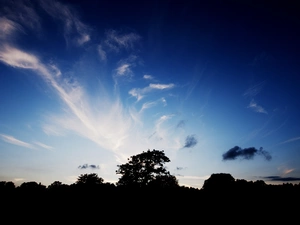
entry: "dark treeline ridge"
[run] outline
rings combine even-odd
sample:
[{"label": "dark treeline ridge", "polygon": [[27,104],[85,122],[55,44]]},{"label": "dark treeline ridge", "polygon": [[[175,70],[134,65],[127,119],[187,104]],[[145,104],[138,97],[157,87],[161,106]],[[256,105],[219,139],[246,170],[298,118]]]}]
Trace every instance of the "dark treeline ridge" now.
[{"label": "dark treeline ridge", "polygon": [[48,186],[32,181],[23,183],[16,187],[12,181],[0,181],[0,188],[1,203],[3,210],[1,211],[4,216],[15,212],[14,220],[30,219],[30,224],[34,221],[42,223],[33,219],[38,216],[46,220],[52,220],[56,223],[61,222],[73,223],[98,221],[105,217],[113,223],[126,221],[133,224],[164,223],[179,223],[179,219],[184,223],[198,222],[209,216],[210,223],[227,221],[233,223],[241,216],[248,222],[278,222],[278,218],[286,223],[294,218],[298,214],[300,195],[300,184],[284,183],[280,185],[266,184],[263,180],[247,181],[243,179],[236,179],[229,173],[214,173],[205,181],[201,189],[183,186],[179,185],[177,179],[167,171],[163,164],[170,161],[163,151],[154,150],[148,151],[129,158],[127,163],[118,166],[116,173],[121,175],[118,182],[114,183],[106,182],[95,173],[81,174],[73,184],[64,184],[57,180]]},{"label": "dark treeline ridge", "polygon": [[[89,214],[101,215],[106,218],[110,213],[116,213],[116,215],[112,215],[113,221],[121,221],[134,215],[147,215],[146,221],[155,221],[155,217],[167,216],[160,219],[161,222],[175,222],[184,215],[191,217],[185,219],[184,222],[191,221],[192,218],[198,215],[207,216],[214,212],[218,215],[210,217],[210,221],[220,222],[220,219],[228,220],[228,216],[233,218],[242,215],[249,218],[246,220],[255,222],[257,218],[261,222],[276,222],[278,216],[285,221],[293,220],[292,218],[297,215],[300,196],[300,184],[284,183],[280,185],[270,185],[261,180],[253,181],[248,181],[241,179],[234,179],[230,174],[224,173],[212,174],[210,178],[205,181],[203,187],[200,189],[178,185],[170,187],[158,186],[137,187],[131,186],[119,186],[115,184],[106,182],[99,178],[100,182],[82,182],[79,178],[86,177],[98,177],[93,173],[91,174],[82,174],[75,183],[69,185],[56,181],[47,187],[43,184],[32,181],[23,183],[17,187],[10,181],[4,181],[0,182],[1,202],[5,209],[19,214],[26,218],[33,218],[38,215],[51,219],[57,219],[70,222],[87,221],[93,222],[96,218]],[[134,220],[133,224],[139,223]]]}]

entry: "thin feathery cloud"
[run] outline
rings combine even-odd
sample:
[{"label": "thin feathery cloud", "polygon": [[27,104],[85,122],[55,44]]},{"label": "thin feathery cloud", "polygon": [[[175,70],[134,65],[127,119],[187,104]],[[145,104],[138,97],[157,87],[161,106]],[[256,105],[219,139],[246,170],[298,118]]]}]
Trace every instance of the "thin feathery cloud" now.
[{"label": "thin feathery cloud", "polygon": [[244,97],[248,97],[252,98],[259,94],[262,90],[266,82],[264,81],[263,81],[248,88],[243,94]]},{"label": "thin feathery cloud", "polygon": [[27,148],[31,149],[35,149],[35,147],[31,144],[20,140],[12,136],[3,134],[0,134],[1,139],[6,142],[11,144]]},{"label": "thin feathery cloud", "polygon": [[2,1],[1,4],[3,3],[2,7],[6,18],[25,27],[38,33],[41,29],[41,19],[36,12],[33,2],[29,1]]},{"label": "thin feathery cloud", "polygon": [[296,137],[289,139],[278,144],[284,144],[289,143],[300,140],[300,137]]},{"label": "thin feathery cloud", "polygon": [[168,84],[152,84],[152,83],[147,86],[147,87],[140,89],[142,88],[134,88],[129,91],[129,94],[132,96],[137,98],[137,101],[140,101],[145,95],[146,94],[152,91],[157,90],[165,90],[174,88],[176,86],[172,83]]},{"label": "thin feathery cloud", "polygon": [[187,90],[186,97],[185,95],[185,100],[187,100],[191,95],[194,90],[198,84],[203,75],[205,71],[207,66],[205,64],[202,69],[200,73],[198,70],[198,68],[195,72],[192,79],[189,84]]},{"label": "thin feathery cloud", "polygon": [[75,33],[77,34],[75,39],[72,40],[76,43],[75,44],[80,46],[84,44],[90,40],[90,28],[80,20],[72,8],[67,5],[66,5],[54,0],[55,1],[41,1],[41,5],[44,10],[51,16],[56,19],[60,20],[64,25],[64,36],[67,43],[68,44],[70,40],[71,40]]},{"label": "thin feathery cloud", "polygon": [[107,59],[107,55],[105,51],[104,51],[102,46],[100,45],[99,44],[97,48],[98,54],[100,57],[101,61],[104,61],[104,63]]},{"label": "thin feathery cloud", "polygon": [[125,81],[131,80],[131,79],[134,75],[134,74],[132,70],[136,65],[135,61],[136,61],[138,57],[135,55],[128,55],[130,56],[126,58],[121,60],[118,62],[118,66],[114,71],[114,72],[112,76],[115,84],[115,89],[119,83],[120,80],[124,82]]},{"label": "thin feathery cloud", "polygon": [[296,169],[285,169],[283,172],[284,175],[288,174],[294,171]]},{"label": "thin feathery cloud", "polygon": [[175,115],[171,114],[165,114],[167,115],[163,115],[156,120],[155,123],[155,131],[153,133],[152,137],[154,137],[158,140],[162,141],[163,140],[168,136],[168,131],[169,129],[163,126],[165,122],[169,120]]},{"label": "thin feathery cloud", "polygon": [[150,108],[156,105],[158,103],[154,101],[150,102],[143,103],[143,104],[139,112],[141,113],[146,109]]},{"label": "thin feathery cloud", "polygon": [[109,49],[117,52],[121,50],[120,49],[124,48],[130,50],[128,49],[133,49],[135,43],[139,40],[140,40],[140,36],[138,34],[131,32],[133,33],[122,34],[119,32],[115,30],[109,30],[107,31],[106,32],[106,38],[104,42],[104,43]]},{"label": "thin feathery cloud", "polygon": [[162,103],[164,107],[165,106],[167,105],[166,99],[165,101],[165,98],[161,98],[155,101],[147,102],[143,103],[141,108],[139,112],[140,113],[144,112],[144,110],[145,110],[152,107],[156,106],[158,104]]},{"label": "thin feathery cloud", "polygon": [[34,143],[33,141],[34,144],[45,149],[49,150],[53,150],[54,148],[48,145],[44,144],[40,142],[35,141]]},{"label": "thin feathery cloud", "polygon": [[10,20],[4,17],[1,17],[0,20],[0,40],[10,41],[8,40],[12,38],[12,36],[18,31],[22,31],[23,33],[23,30],[21,26],[13,21]]},{"label": "thin feathery cloud", "polygon": [[130,64],[125,63],[125,64],[120,65],[116,70],[117,75],[122,76],[129,74],[133,73],[132,72],[130,68]]},{"label": "thin feathery cloud", "polygon": [[248,108],[249,108],[256,112],[261,113],[268,114],[268,113],[263,107],[259,105],[252,99],[247,107]]}]

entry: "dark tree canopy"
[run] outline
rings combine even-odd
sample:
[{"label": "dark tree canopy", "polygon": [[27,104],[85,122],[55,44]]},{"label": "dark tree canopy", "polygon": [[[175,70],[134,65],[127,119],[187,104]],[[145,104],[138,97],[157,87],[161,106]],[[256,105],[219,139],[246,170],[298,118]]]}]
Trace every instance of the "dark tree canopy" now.
[{"label": "dark tree canopy", "polygon": [[230,188],[234,185],[235,181],[231,174],[225,173],[215,173],[217,174],[212,174],[209,179],[205,180],[202,189],[207,190],[215,190],[226,189]]},{"label": "dark tree canopy", "polygon": [[76,184],[81,185],[85,185],[90,186],[102,184],[104,180],[95,173],[92,173],[88,174],[81,174],[78,178]]},{"label": "dark tree canopy", "polygon": [[117,184],[119,186],[123,186],[144,187],[148,186],[171,187],[178,186],[178,182],[175,176],[171,175],[164,166],[165,162],[170,162],[170,160],[165,154],[163,150],[162,151],[153,149],[152,151],[149,150],[136,155],[132,156],[128,159],[128,163],[122,164],[123,165],[118,165],[118,169],[116,173],[121,175]]}]

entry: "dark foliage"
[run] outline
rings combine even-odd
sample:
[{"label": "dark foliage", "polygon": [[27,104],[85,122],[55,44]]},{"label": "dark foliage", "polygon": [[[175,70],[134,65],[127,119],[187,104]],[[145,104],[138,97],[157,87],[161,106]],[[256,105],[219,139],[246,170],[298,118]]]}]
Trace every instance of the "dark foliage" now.
[{"label": "dark foliage", "polygon": [[175,176],[171,175],[164,166],[165,163],[170,162],[170,160],[166,155],[165,157],[164,151],[154,150],[151,151],[149,150],[140,154],[132,156],[128,159],[128,163],[120,165],[118,165],[118,169],[116,173],[121,175],[118,182],[117,181],[117,186],[136,187],[145,187],[150,186],[155,187],[153,186],[160,187],[178,187],[178,182]]},{"label": "dark foliage", "polygon": [[171,160],[165,156],[163,151],[153,150],[130,157],[128,164],[120,165],[118,171],[122,176],[117,184],[107,183],[95,173],[80,175],[75,183],[68,185],[56,180],[47,187],[34,181],[21,183],[17,188],[12,181],[0,181],[0,193],[3,219],[9,215],[19,215],[13,218],[13,222],[24,222],[40,224],[42,222],[36,218],[43,218],[44,222],[63,223],[88,223],[109,220],[114,223],[129,223],[133,224],[148,223],[193,223],[199,219],[208,219],[210,223],[240,223],[239,217],[243,218],[249,223],[268,223],[278,222],[277,215],[284,219],[284,223],[290,223],[294,220],[292,215],[297,215],[298,209],[295,203],[300,201],[300,184],[283,183],[282,185],[267,185],[263,180],[249,181],[241,179],[235,179],[231,174],[225,173],[212,174],[204,183],[203,188],[199,189],[179,185],[175,176],[170,175],[163,165]]}]

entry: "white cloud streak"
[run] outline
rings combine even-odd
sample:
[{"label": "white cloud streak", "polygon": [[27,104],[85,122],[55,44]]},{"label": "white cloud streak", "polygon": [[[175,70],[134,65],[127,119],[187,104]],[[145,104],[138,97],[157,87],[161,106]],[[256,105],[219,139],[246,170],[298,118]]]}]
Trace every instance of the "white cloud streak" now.
[{"label": "white cloud streak", "polygon": [[284,144],[289,143],[300,140],[300,137],[294,137],[296,138],[292,138],[282,142],[279,144]]},{"label": "white cloud streak", "polygon": [[27,148],[31,149],[35,149],[35,148],[32,144],[19,140],[16,138],[12,136],[3,134],[0,134],[1,139],[6,142],[11,144]]},{"label": "white cloud streak", "polygon": [[137,98],[137,101],[140,101],[145,95],[146,94],[152,91],[156,90],[160,90],[171,89],[175,87],[176,86],[172,83],[168,84],[152,84],[152,83],[147,86],[147,87],[140,89],[142,88],[134,88],[129,91],[129,94],[132,96]]},{"label": "white cloud streak", "polygon": [[45,149],[49,150],[53,150],[53,147],[50,146],[42,143],[40,142],[36,142],[38,141],[34,142],[34,144]]},{"label": "white cloud streak", "polygon": [[248,108],[249,108],[255,111],[256,112],[261,113],[268,114],[268,113],[263,107],[259,105],[252,99],[247,107]]}]

